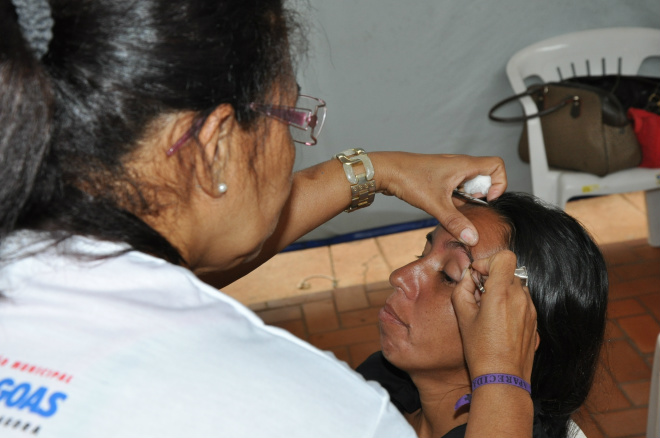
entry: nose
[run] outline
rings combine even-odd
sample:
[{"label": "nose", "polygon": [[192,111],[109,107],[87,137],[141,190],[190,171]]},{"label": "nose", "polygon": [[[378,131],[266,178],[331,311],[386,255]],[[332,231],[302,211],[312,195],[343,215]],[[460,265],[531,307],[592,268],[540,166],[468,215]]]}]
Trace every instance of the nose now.
[{"label": "nose", "polygon": [[415,300],[418,298],[420,289],[419,284],[421,261],[415,261],[393,271],[390,276],[389,279],[390,284],[394,287],[396,291],[400,291],[410,300]]}]

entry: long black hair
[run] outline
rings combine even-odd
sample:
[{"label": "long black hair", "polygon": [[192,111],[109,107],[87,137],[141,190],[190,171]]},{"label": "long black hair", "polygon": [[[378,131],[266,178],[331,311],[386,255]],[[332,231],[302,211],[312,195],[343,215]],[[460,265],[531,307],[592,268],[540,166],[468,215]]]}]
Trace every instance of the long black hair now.
[{"label": "long black hair", "polygon": [[528,287],[536,309],[540,343],[535,355],[532,374],[532,396],[540,423],[549,437],[566,437],[569,418],[585,401],[592,385],[604,337],[608,296],[608,280],[605,260],[597,245],[577,220],[561,210],[527,194],[508,192],[488,204],[510,228],[509,247],[516,255],[518,266],[526,266],[529,275]]},{"label": "long black hair", "polygon": [[28,228],[50,231],[59,236],[82,234],[108,240],[126,242],[136,249],[153,254],[175,263],[184,263],[179,253],[166,239],[138,218],[138,213],[154,208],[122,165],[123,160],[146,134],[145,130],[158,116],[179,111],[193,111],[201,117],[225,102],[234,107],[238,122],[248,128],[255,118],[248,108],[249,102],[263,98],[277,80],[290,72],[289,42],[294,28],[290,13],[283,9],[282,0],[180,0],[49,0],[54,24],[48,50],[41,59],[37,59],[19,26],[17,12],[10,0],[0,0],[0,28],[4,30],[0,43],[0,240],[16,229]]}]

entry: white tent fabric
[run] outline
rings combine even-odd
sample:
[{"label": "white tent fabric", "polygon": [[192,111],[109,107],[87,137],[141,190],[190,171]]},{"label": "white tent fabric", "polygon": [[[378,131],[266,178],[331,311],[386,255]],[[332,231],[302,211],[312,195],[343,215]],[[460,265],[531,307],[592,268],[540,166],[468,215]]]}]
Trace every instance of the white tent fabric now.
[{"label": "white tent fabric", "polygon": [[[503,125],[488,121],[487,112],[493,104],[512,93],[504,72],[505,64],[513,53],[534,42],[564,33],[594,28],[622,26],[660,27],[660,1],[656,0],[374,0],[293,0],[308,26],[310,43],[308,57],[299,67],[298,80],[304,93],[327,99],[328,117],[318,145],[314,147],[298,146],[297,169],[325,160],[346,148],[360,147],[366,150],[405,150],[429,153],[454,153],[501,156],[506,162],[510,190],[531,191],[529,167],[517,157],[517,145],[522,125]],[[304,237],[301,241],[322,239],[357,231],[430,218],[424,213],[397,199],[378,195],[373,205],[355,213],[341,215]]]}]

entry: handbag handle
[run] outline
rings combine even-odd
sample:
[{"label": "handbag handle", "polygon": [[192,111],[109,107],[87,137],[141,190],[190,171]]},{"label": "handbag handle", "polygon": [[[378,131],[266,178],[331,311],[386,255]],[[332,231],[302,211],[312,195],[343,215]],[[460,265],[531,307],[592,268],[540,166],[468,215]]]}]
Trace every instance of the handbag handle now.
[{"label": "handbag handle", "polygon": [[545,84],[539,84],[528,88],[525,92],[509,97],[495,104],[490,110],[488,116],[490,120],[508,123],[526,121],[533,118],[545,116],[562,108],[570,103],[574,103],[577,107],[579,104],[579,96],[574,96],[568,97],[561,101],[556,105],[531,115],[526,115],[511,117],[505,117],[495,116],[494,112],[503,106],[522,97],[531,96],[540,90],[545,88]]}]

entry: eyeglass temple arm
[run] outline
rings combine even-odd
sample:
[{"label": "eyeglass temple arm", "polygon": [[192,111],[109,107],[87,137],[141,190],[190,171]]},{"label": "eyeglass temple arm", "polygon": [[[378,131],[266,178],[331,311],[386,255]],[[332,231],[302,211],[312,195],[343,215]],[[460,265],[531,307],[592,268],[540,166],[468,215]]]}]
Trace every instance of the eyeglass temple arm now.
[{"label": "eyeglass temple arm", "polygon": [[263,105],[254,103],[250,106],[256,110],[262,111],[267,115],[278,119],[286,123],[295,125],[301,128],[305,128],[308,123],[311,119],[312,112],[310,110],[302,109],[295,109],[291,107],[287,107],[271,105]]}]

